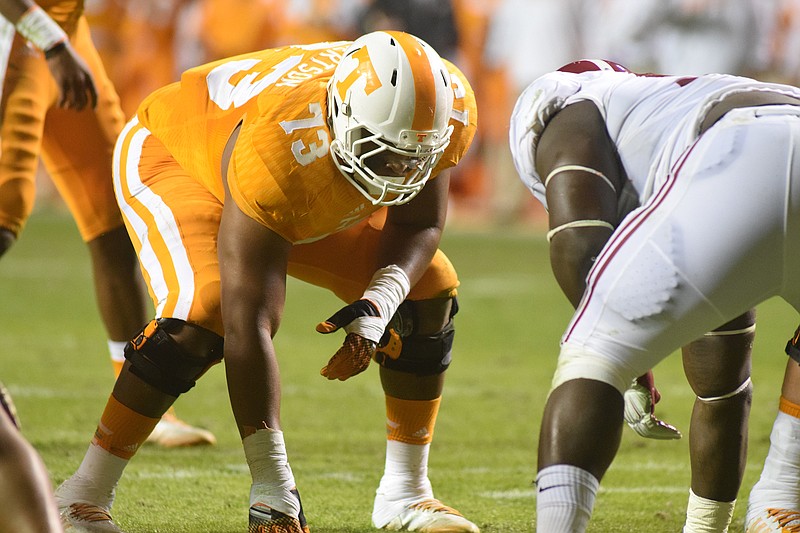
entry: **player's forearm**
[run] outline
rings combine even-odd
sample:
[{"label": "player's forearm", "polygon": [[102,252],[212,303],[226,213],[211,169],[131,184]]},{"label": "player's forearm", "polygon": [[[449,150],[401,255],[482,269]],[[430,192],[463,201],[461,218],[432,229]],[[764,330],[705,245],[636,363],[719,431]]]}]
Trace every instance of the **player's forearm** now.
[{"label": "player's forearm", "polygon": [[15,25],[24,13],[36,5],[29,0],[0,0],[0,13],[8,20]]},{"label": "player's forearm", "polygon": [[428,267],[440,243],[442,232],[441,228],[435,227],[422,227],[388,224],[384,229],[377,266],[379,268],[390,265],[396,265],[402,269],[408,277],[412,286],[418,281]]}]

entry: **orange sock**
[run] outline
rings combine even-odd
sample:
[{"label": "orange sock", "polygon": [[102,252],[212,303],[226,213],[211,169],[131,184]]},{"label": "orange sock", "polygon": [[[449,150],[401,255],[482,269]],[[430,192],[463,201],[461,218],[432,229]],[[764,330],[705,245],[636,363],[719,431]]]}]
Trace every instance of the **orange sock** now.
[{"label": "orange sock", "polygon": [[441,398],[430,400],[405,400],[392,397],[387,395],[386,400],[387,424],[387,438],[409,444],[422,445],[431,443]]},{"label": "orange sock", "polygon": [[796,418],[800,418],[800,406],[792,402],[781,396],[780,399],[779,410],[787,414]]},{"label": "orange sock", "polygon": [[145,441],[159,420],[159,418],[151,418],[138,413],[121,403],[112,395],[109,399],[93,438],[92,443],[98,445],[117,457],[125,459],[130,459]]}]

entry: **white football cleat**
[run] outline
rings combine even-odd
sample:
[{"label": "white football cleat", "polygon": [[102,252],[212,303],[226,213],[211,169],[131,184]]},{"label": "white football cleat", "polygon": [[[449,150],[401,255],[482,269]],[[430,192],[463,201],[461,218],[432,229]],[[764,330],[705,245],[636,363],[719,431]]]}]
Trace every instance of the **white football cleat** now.
[{"label": "white football cleat", "polygon": [[108,510],[93,504],[82,502],[76,502],[59,509],[61,520],[65,533],[125,533],[114,522]]},{"label": "white football cleat", "polygon": [[168,412],[163,415],[146,441],[148,443],[153,443],[166,448],[187,447],[201,445],[212,445],[216,444],[216,438],[210,431],[192,426],[181,420],[172,412]]},{"label": "white football cleat", "polygon": [[796,533],[800,532],[800,512],[786,509],[780,509],[768,508],[758,515],[746,528],[746,533],[770,533],[774,532],[785,533]]},{"label": "white football cleat", "polygon": [[[375,528],[393,531],[408,531],[424,533],[479,533],[479,528],[456,510],[445,505],[435,498],[425,498],[410,503],[388,502],[378,492],[373,513],[373,524]],[[387,519],[387,514],[392,514],[390,509],[396,506],[400,503],[400,507],[392,510],[397,512]]]}]

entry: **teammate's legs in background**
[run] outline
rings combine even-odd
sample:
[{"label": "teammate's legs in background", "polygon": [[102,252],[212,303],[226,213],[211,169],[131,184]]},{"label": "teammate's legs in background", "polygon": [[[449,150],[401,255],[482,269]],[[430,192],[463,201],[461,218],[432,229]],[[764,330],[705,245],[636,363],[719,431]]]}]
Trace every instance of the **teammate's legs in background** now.
[{"label": "teammate's legs in background", "polygon": [[[96,297],[101,318],[108,336],[108,346],[116,378],[122,367],[124,346],[148,320],[152,313],[134,249],[123,225],[114,193],[111,173],[113,145],[124,123],[124,119],[119,100],[89,36],[88,26],[82,17],[72,39],[75,48],[91,68],[98,90],[98,103],[95,110],[88,109],[78,113],[72,110],[50,109],[44,127],[42,158],[56,186],[75,219],[82,237],[87,243],[91,256]],[[217,440],[209,431],[191,426],[176,417],[174,410],[169,409],[147,441],[168,447],[214,444]]]}]

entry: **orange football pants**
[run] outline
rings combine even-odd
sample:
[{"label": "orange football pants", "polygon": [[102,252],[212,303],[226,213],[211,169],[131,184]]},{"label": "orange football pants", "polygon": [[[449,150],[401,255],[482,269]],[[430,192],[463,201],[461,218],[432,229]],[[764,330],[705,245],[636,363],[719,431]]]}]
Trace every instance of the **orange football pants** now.
[{"label": "orange football pants", "polygon": [[117,95],[106,74],[90,37],[88,25],[82,16],[70,38],[73,46],[89,67],[98,90],[97,109],[88,108],[79,112],[56,108],[58,89],[42,53],[26,43],[19,35],[15,35],[9,54],[8,66],[4,77],[0,109],[0,227],[7,228],[16,235],[20,233],[34,206],[36,171],[40,154],[54,184],[73,215],[84,241],[89,241],[123,224],[115,201],[111,174],[113,145],[124,124],[124,119]]},{"label": "orange football pants", "polygon": [[[119,165],[115,170],[115,186],[125,222],[137,253],[158,317],[180,319],[199,325],[224,336],[220,306],[220,276],[216,243],[223,205],[220,199],[188,174],[172,157],[160,142],[139,124],[131,122],[124,130],[118,143]],[[361,297],[377,267],[375,260],[385,216],[385,208],[347,229],[312,243],[295,245],[290,253],[288,271],[290,276],[329,290],[348,303]],[[421,280],[411,289],[408,300],[420,300],[455,296],[459,282],[454,268],[444,253],[438,250]]]}]

